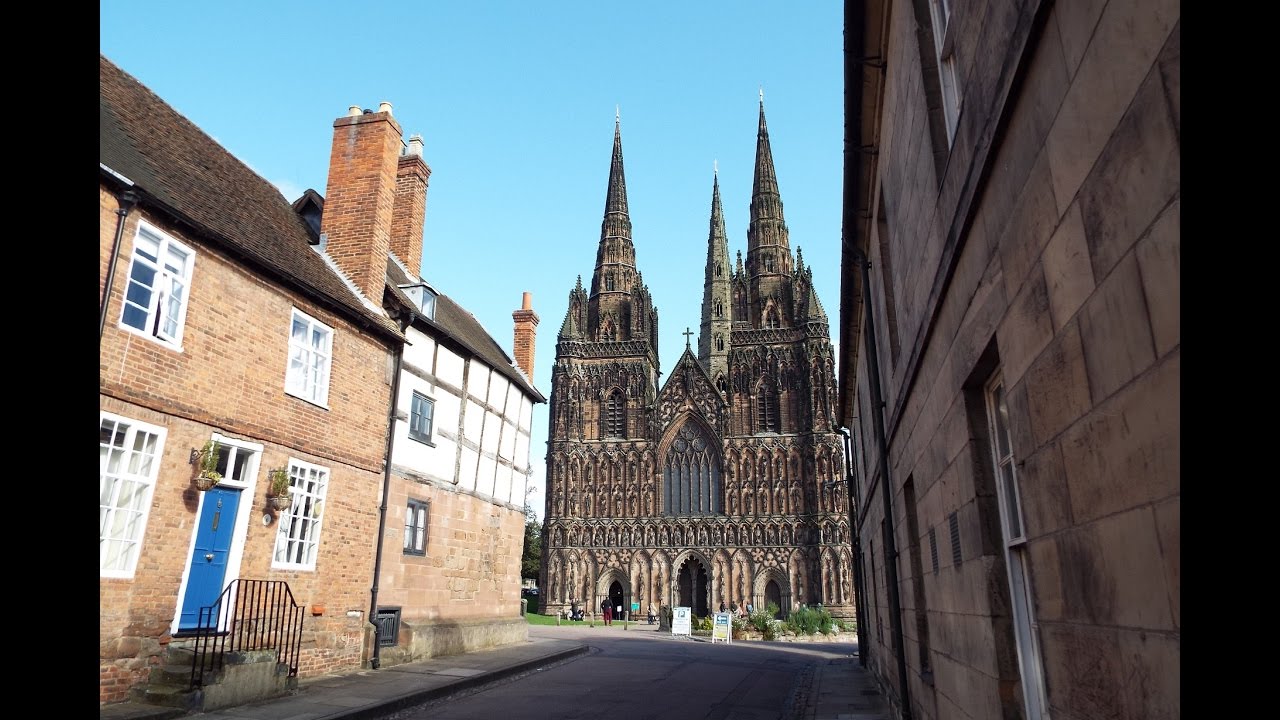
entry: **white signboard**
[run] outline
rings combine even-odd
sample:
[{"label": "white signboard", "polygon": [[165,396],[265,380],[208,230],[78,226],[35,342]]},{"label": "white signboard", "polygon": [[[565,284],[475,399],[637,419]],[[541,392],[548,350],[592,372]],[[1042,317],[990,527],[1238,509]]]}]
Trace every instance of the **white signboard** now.
[{"label": "white signboard", "polygon": [[674,607],[672,627],[671,631],[673,635],[682,634],[691,636],[691,607]]},{"label": "white signboard", "polygon": [[730,644],[732,640],[731,617],[729,613],[715,613],[714,618],[711,638],[713,645],[716,640],[721,640]]}]

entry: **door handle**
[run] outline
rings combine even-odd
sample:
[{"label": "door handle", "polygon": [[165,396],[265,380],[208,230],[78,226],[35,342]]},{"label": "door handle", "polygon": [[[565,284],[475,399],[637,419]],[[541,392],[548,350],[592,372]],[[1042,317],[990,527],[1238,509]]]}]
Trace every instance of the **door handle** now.
[{"label": "door handle", "polygon": [[214,557],[213,553],[209,553],[205,555],[205,559],[208,561],[212,561]]}]

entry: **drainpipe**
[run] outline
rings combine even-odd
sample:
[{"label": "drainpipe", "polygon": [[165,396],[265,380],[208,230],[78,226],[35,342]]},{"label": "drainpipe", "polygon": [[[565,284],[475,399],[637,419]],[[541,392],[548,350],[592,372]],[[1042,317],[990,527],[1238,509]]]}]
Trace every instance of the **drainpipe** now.
[{"label": "drainpipe", "polygon": [[855,636],[859,651],[859,662],[862,667],[866,667],[871,648],[862,644],[863,618],[869,617],[865,613],[865,599],[863,591],[865,581],[862,550],[860,542],[859,509],[862,503],[858,495],[859,489],[854,470],[851,432],[843,427],[836,427],[837,432],[843,437],[846,462],[846,481],[849,488],[848,495],[852,537],[853,563],[856,620],[855,627]]},{"label": "drainpipe", "polygon": [[885,527],[883,542],[885,554],[886,581],[890,605],[891,630],[896,658],[902,705],[901,711],[903,720],[910,720],[911,716],[898,583],[896,544],[892,503],[893,485],[891,481],[887,442],[884,426],[883,413],[885,406],[882,396],[873,310],[870,292],[870,263],[861,249],[855,245],[851,247],[857,267],[862,271],[861,281],[865,311],[865,329],[867,341],[867,356],[872,420],[878,448],[881,473],[880,483]]},{"label": "drainpipe", "polygon": [[[388,432],[384,463],[385,467],[379,512],[379,518],[375,560],[371,591],[371,600],[369,619],[375,625],[374,646],[370,661],[370,668],[376,670],[380,665],[380,642],[379,633],[380,627],[375,620],[377,614],[380,570],[382,562],[389,489],[392,472],[392,456],[394,445],[396,413],[398,395],[404,350],[403,342],[396,351],[388,416]],[[412,320],[412,312],[406,312],[405,317],[398,321],[402,335]]]},{"label": "drainpipe", "polygon": [[117,216],[117,227],[108,266],[106,282],[100,308],[100,341],[104,332],[109,298],[111,294],[115,270],[126,223],[127,217],[139,199],[139,193],[132,186],[117,197],[119,206],[116,212]]}]

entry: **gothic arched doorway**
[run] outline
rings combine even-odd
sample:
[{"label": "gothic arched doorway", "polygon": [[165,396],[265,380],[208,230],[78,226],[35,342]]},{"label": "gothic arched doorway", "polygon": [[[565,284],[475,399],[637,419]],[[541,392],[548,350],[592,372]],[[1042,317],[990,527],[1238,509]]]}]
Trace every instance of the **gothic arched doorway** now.
[{"label": "gothic arched doorway", "polygon": [[677,579],[677,606],[690,607],[694,616],[705,617],[709,615],[708,600],[709,577],[706,569],[696,558],[690,557],[681,567]]},{"label": "gothic arched doorway", "polygon": [[765,587],[765,608],[767,609],[771,603],[778,608],[774,618],[783,619],[783,608],[781,594],[777,581],[770,579]]},{"label": "gothic arched doorway", "polygon": [[624,601],[624,592],[620,582],[614,581],[610,586],[608,596],[610,600],[610,604],[613,608],[613,619],[618,621],[625,619],[624,613],[629,609]]}]

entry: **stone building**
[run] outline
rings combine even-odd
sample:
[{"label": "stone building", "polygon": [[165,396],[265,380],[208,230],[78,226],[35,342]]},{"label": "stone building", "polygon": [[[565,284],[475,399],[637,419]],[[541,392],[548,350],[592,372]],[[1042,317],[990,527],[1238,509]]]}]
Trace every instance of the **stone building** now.
[{"label": "stone building", "polygon": [[846,194],[842,281],[839,418],[852,432],[861,661],[874,672],[900,716],[922,719],[1015,718],[1176,718],[1180,716],[1180,230],[1180,11],[1177,2],[973,2],[870,0],[846,3]]},{"label": "stone building", "polygon": [[589,288],[576,282],[558,337],[551,389],[541,587],[543,612],[556,612],[578,604],[596,612],[603,598],[629,612],[658,612],[661,606],[686,606],[702,617],[724,605],[777,606],[780,617],[801,605],[825,605],[835,616],[853,616],[853,588],[843,443],[836,427],[834,358],[827,317],[812,287],[812,272],[791,249],[761,99],[747,254],[730,263],[717,176],[713,181],[700,330],[695,352],[686,329],[685,351],[661,386],[658,358],[658,315],[637,261],[627,201],[620,128],[616,122],[602,230]]}]

